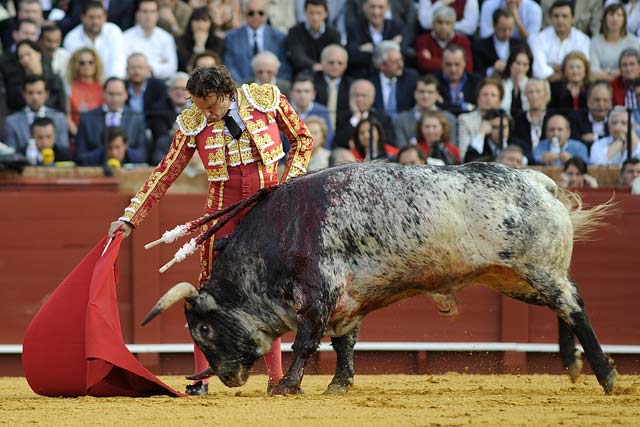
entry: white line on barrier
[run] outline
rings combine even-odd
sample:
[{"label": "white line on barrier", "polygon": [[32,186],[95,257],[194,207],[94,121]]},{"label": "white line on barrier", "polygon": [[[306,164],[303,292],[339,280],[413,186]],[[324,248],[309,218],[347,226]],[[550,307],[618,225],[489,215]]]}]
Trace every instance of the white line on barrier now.
[{"label": "white line on barrier", "polygon": [[[458,352],[503,352],[507,351],[514,352],[537,353],[555,353],[559,351],[559,344],[541,343],[479,342],[358,342],[355,346],[355,351],[419,351]],[[127,344],[127,348],[133,353],[193,353],[193,344],[176,343],[174,344]],[[640,345],[605,345],[602,346],[604,353],[615,354],[640,354]],[[0,345],[0,354],[22,354],[22,345],[12,344],[10,345]],[[317,351],[333,351],[330,343],[323,342]],[[282,352],[291,352],[292,343],[282,343]],[[576,347],[583,351],[581,346]]]}]

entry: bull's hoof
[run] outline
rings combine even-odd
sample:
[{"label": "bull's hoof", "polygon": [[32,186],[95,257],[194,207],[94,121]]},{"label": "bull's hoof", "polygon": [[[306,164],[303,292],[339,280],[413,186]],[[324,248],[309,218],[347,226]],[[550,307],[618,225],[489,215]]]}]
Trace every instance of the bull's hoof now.
[{"label": "bull's hoof", "polygon": [[267,394],[270,396],[278,396],[276,395],[284,396],[289,395],[304,394],[304,390],[298,385],[292,385],[280,383],[276,385],[272,385],[270,382],[267,387]]},{"label": "bull's hoof", "polygon": [[197,382],[186,386],[186,390],[185,393],[189,395],[195,396],[200,395],[206,395],[208,392],[208,384],[204,383],[202,382],[204,381],[199,381]]},{"label": "bull's hoof", "polygon": [[572,383],[576,383],[580,377],[583,367],[583,363],[580,352],[576,350],[574,357],[574,361],[571,365],[567,367],[567,373]]},{"label": "bull's hoof", "polygon": [[617,376],[617,372],[615,368],[609,372],[609,374],[601,381],[599,381],[604,390],[606,395],[609,395],[613,393],[616,384]]},{"label": "bull's hoof", "polygon": [[327,395],[338,394],[346,394],[351,387],[351,384],[345,384],[331,383],[323,394]]}]

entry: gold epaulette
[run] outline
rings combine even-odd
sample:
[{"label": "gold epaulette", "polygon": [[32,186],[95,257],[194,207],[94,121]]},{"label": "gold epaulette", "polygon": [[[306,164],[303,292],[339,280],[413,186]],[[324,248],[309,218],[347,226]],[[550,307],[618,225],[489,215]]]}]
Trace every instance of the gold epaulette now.
[{"label": "gold epaulette", "polygon": [[207,122],[206,118],[202,112],[193,104],[189,109],[185,109],[177,118],[176,120],[181,131],[185,135],[190,136],[194,136],[200,133],[205,127]]},{"label": "gold epaulette", "polygon": [[268,84],[259,85],[255,83],[243,84],[241,88],[245,97],[251,106],[257,110],[266,113],[276,111],[279,103],[280,95],[280,90],[275,86]]}]

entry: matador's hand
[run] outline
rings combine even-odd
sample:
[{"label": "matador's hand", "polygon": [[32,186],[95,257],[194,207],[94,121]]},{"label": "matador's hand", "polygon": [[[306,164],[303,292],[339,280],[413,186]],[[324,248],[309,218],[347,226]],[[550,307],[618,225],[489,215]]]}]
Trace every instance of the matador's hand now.
[{"label": "matador's hand", "polygon": [[127,222],[118,220],[111,223],[108,233],[109,237],[113,237],[118,229],[122,230],[123,236],[124,238],[128,237],[132,231],[133,230],[133,226]]}]

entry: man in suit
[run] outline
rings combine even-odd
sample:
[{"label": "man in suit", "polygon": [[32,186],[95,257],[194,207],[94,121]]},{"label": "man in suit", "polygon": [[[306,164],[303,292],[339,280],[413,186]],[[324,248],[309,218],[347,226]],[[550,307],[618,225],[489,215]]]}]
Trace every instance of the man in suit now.
[{"label": "man in suit", "polygon": [[[100,0],[106,12],[106,20],[116,25],[123,31],[127,30],[134,25],[134,21],[136,4],[135,0]],[[65,34],[78,25],[81,21],[81,16],[83,12],[83,7],[86,1],[71,1],[69,11],[63,19],[59,22],[59,26]]]},{"label": "man in suit", "polygon": [[127,61],[127,75],[126,86],[128,95],[127,106],[136,112],[144,114],[147,125],[150,123],[150,111],[153,105],[163,101],[167,98],[167,88],[163,81],[155,78],[151,77],[151,69],[144,54],[140,53],[135,53],[130,55]]},{"label": "man in suit", "polygon": [[378,111],[382,111],[388,115],[393,121],[396,118],[399,112],[406,111],[414,106],[414,101],[413,94],[417,83],[418,75],[416,70],[404,66],[404,59],[401,52],[400,45],[392,41],[384,41],[375,47],[373,59],[374,66],[378,71],[372,78],[376,91],[374,106]]},{"label": "man in suit", "polygon": [[331,127],[335,130],[337,114],[341,111],[349,110],[349,89],[352,81],[350,77],[344,74],[347,68],[348,56],[346,49],[336,43],[323,48],[320,61],[322,70],[315,73],[314,78],[314,83],[316,90],[316,101],[326,106],[328,110],[331,121]]},{"label": "man in suit", "polygon": [[417,143],[416,132],[416,123],[424,113],[431,111],[441,111],[449,123],[451,131],[451,143],[457,146],[457,120],[455,116],[447,111],[440,110],[436,104],[439,97],[438,90],[438,82],[434,76],[430,75],[425,75],[418,78],[413,96],[415,101],[415,105],[412,109],[399,113],[394,123],[395,136],[398,147],[403,147],[407,145]]},{"label": "man in suit", "polygon": [[475,101],[477,85],[479,81],[479,76],[465,71],[466,62],[464,49],[456,45],[448,45],[443,52],[443,62],[442,71],[438,74],[439,86],[438,90],[442,98],[442,108],[456,115],[472,110],[474,106],[473,103]]},{"label": "man in suit", "polygon": [[334,131],[331,125],[329,113],[326,106],[314,101],[316,97],[316,92],[312,77],[306,73],[299,73],[292,84],[290,101],[292,106],[300,118],[305,120],[310,116],[318,116],[324,120],[327,127],[327,134],[325,140],[325,146],[330,149]]},{"label": "man in suit", "polygon": [[16,149],[16,152],[25,153],[26,147],[31,136],[31,125],[37,117],[48,117],[53,121],[56,132],[55,138],[56,142],[59,146],[69,148],[68,135],[68,130],[64,113],[53,109],[45,105],[48,97],[48,90],[46,82],[43,76],[32,75],[34,76],[27,76],[23,85],[23,90],[25,101],[27,105],[24,109],[8,116],[4,126],[4,142],[8,145]]},{"label": "man in suit", "polygon": [[169,148],[174,134],[178,127],[176,118],[182,111],[191,106],[191,102],[186,87],[189,75],[183,72],[178,72],[166,82],[168,96],[161,99],[156,103],[150,107],[148,117],[148,126],[151,131],[152,137],[152,143],[150,149],[150,164],[155,165],[167,154]]},{"label": "man in suit", "polygon": [[333,44],[340,44],[340,35],[336,29],[326,24],[325,21],[328,15],[327,0],[307,0],[304,6],[305,22],[301,22],[291,28],[289,31],[287,39],[287,56],[291,63],[293,76],[304,71],[319,71],[323,68],[320,62],[320,56],[323,49],[327,46]]},{"label": "man in suit", "polygon": [[251,62],[252,78],[247,80],[246,83],[254,82],[260,84],[270,84],[278,87],[282,94],[288,97],[291,89],[291,83],[287,80],[277,77],[282,64],[276,55],[269,51],[263,51],[254,56]]},{"label": "man in suit", "polygon": [[105,159],[105,127],[119,126],[125,130],[129,137],[129,155],[132,163],[147,163],[148,151],[145,136],[145,124],[143,115],[132,110],[125,105],[127,100],[127,92],[125,82],[121,79],[114,77],[107,80],[104,85],[103,97],[105,101],[105,105],[81,114],[76,141],[76,162],[82,165],[101,165]]},{"label": "man in suit", "polygon": [[587,110],[582,109],[575,112],[571,112],[569,117],[571,125],[571,139],[582,141],[588,148],[597,140],[610,135],[607,122],[609,112],[612,107],[612,97],[611,88],[607,82],[600,81],[592,84],[589,88],[587,95]]},{"label": "man in suit", "polygon": [[252,78],[251,59],[259,53],[266,50],[274,53],[278,58],[281,64],[278,77],[287,81],[290,77],[290,70],[286,58],[286,35],[277,30],[267,23],[268,15],[268,0],[247,0],[243,7],[246,20],[246,24],[228,33],[225,40],[224,64],[226,65],[235,81],[242,82]]},{"label": "man in suit", "polygon": [[494,31],[493,35],[480,39],[475,40],[473,47],[474,71],[479,74],[488,76],[499,75],[505,70],[507,60],[512,49],[523,43],[512,37],[515,23],[511,10],[499,8],[493,14],[493,25]]},{"label": "man in suit", "polygon": [[[62,146],[56,138],[56,126],[53,120],[49,117],[36,117],[30,127],[31,137],[34,141],[38,152],[37,165],[50,165],[54,162],[61,161],[71,161],[71,154],[68,146]],[[46,151],[49,151],[49,155],[47,155]]]},{"label": "man in suit", "polygon": [[6,19],[0,22],[0,36],[3,48],[5,52],[12,52],[15,48],[15,44],[21,40],[16,40],[14,32],[20,31],[19,27],[21,22],[25,20],[33,23],[37,30],[30,38],[37,42],[39,30],[44,21],[42,6],[38,0],[22,0],[16,3],[17,11],[15,17]]},{"label": "man in suit", "polygon": [[392,40],[401,45],[403,53],[406,53],[407,43],[402,25],[392,19],[386,19],[386,14],[388,10],[388,0],[366,0],[363,7],[365,17],[359,20],[347,29],[348,39],[346,47],[349,55],[349,75],[359,78],[366,78],[374,72],[372,60],[373,53],[375,46],[384,40]]},{"label": "man in suit", "polygon": [[380,123],[385,132],[385,144],[396,146],[395,133],[390,118],[385,114],[373,108],[375,96],[375,87],[370,81],[363,79],[357,79],[351,85],[349,93],[349,110],[343,111],[338,115],[337,120],[336,131],[332,145],[334,147],[350,148],[350,142],[355,132],[356,127],[361,120],[371,117],[375,118]]}]

